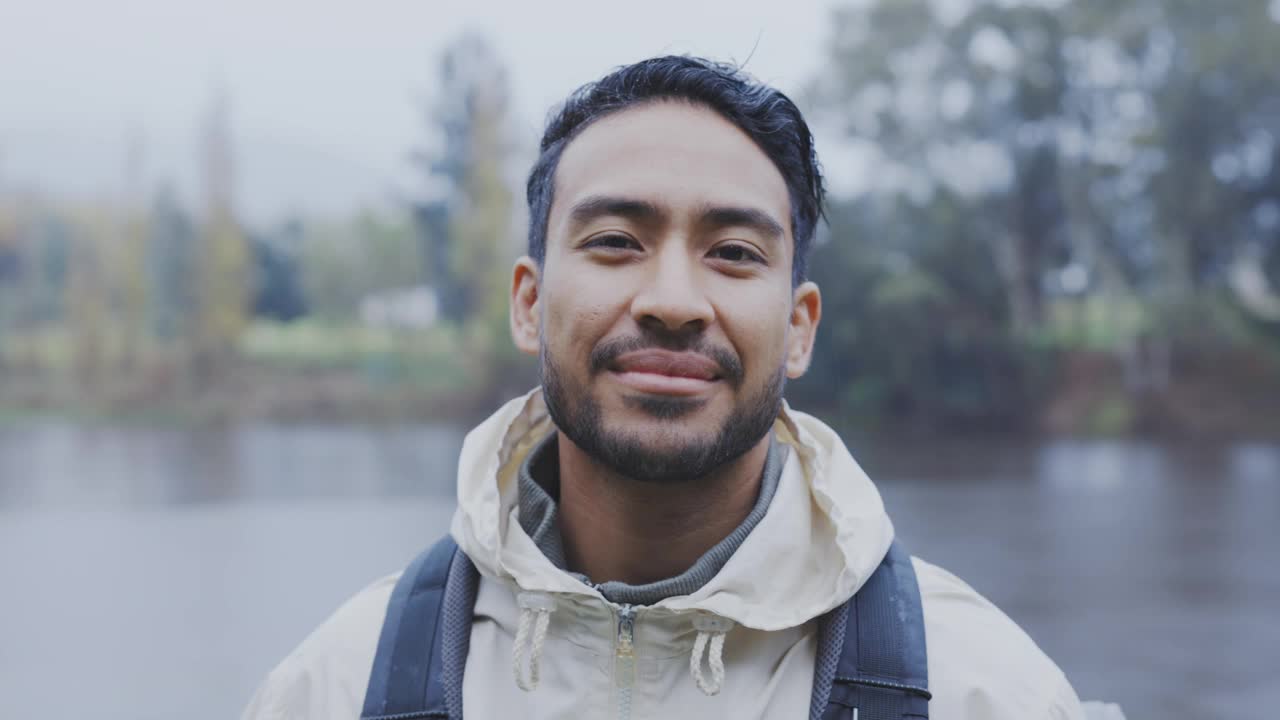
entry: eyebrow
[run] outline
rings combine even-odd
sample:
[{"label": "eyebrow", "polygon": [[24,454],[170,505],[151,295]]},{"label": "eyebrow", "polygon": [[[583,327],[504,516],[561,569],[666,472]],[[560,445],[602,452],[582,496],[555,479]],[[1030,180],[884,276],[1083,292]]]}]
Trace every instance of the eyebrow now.
[{"label": "eyebrow", "polygon": [[570,228],[578,228],[600,217],[615,216],[643,223],[650,223],[662,219],[665,214],[658,206],[647,201],[621,197],[600,195],[588,197],[574,204],[569,211]]},{"label": "eyebrow", "polygon": [[[574,204],[569,211],[570,227],[577,228],[601,217],[615,216],[641,223],[652,223],[667,219],[668,213],[652,202],[632,198],[599,195],[588,197]],[[712,228],[735,227],[745,227],[780,241],[785,235],[784,227],[768,213],[757,208],[713,205],[705,205],[698,210],[698,224]]]},{"label": "eyebrow", "polygon": [[772,239],[781,240],[785,235],[785,231],[781,224],[766,212],[755,208],[745,207],[717,206],[706,206],[701,210],[699,223],[715,228],[732,227],[745,227],[753,230]]}]

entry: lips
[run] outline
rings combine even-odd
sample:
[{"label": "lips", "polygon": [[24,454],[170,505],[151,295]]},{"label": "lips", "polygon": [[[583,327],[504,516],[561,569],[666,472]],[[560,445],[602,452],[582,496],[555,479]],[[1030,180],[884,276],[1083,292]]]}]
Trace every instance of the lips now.
[{"label": "lips", "polygon": [[702,355],[686,352],[675,352],[653,349],[644,349],[623,354],[609,367],[612,377],[632,391],[647,395],[692,398],[704,397],[716,387],[721,377],[721,369],[716,362]]},{"label": "lips", "polygon": [[654,349],[630,352],[617,359],[614,369],[618,372],[627,373],[640,373],[710,382],[720,378],[720,367],[712,360],[702,355],[686,352],[676,352]]}]

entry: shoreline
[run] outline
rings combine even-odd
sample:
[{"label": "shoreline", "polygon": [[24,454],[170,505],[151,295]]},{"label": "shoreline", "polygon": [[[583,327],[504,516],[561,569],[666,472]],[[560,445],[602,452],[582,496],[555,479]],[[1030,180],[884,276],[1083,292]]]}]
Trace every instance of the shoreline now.
[{"label": "shoreline", "polygon": [[[55,421],[75,424],[194,428],[253,422],[281,425],[374,425],[445,424],[468,427],[480,421],[507,398],[536,384],[536,378],[509,378],[505,390],[466,382],[437,383],[387,378],[352,369],[281,369],[257,366],[242,368],[220,380],[205,382],[116,377],[89,390],[65,378],[10,372],[0,375],[0,426]],[[1196,381],[1169,387],[1161,393],[1130,394],[1108,382],[1064,382],[1024,416],[1000,418],[929,418],[855,417],[837,407],[823,407],[800,401],[796,408],[821,418],[847,436],[892,437],[925,441],[944,437],[988,441],[1029,441],[1055,439],[1119,439],[1165,441],[1211,441],[1280,442],[1280,392]]]}]

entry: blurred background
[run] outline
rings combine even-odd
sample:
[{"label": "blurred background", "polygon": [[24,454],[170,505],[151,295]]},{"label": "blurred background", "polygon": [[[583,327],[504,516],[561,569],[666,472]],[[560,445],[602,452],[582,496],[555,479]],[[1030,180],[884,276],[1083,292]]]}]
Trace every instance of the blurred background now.
[{"label": "blurred background", "polygon": [[457,451],[467,429],[502,401],[536,384],[535,368],[512,349],[506,327],[506,282],[526,237],[522,187],[548,110],[574,88],[621,64],[661,53],[689,53],[733,61],[792,96],[811,119],[830,187],[830,210],[810,263],[826,309],[811,373],[788,387],[789,402],[836,425],[882,490],[900,535],[914,552],[957,573],[1011,614],[1060,665],[1084,698],[1120,701],[1131,718],[1263,717],[1280,707],[1280,258],[1280,3],[1275,0],[795,0],[785,3],[471,3],[466,7],[387,0],[337,6],[309,2],[9,0],[0,14],[0,717],[234,718],[265,673],[348,595],[403,564],[447,528]]}]

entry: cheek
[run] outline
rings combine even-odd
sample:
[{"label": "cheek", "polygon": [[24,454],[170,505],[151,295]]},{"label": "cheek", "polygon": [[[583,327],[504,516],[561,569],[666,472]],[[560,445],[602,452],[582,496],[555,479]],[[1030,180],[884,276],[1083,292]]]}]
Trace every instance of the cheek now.
[{"label": "cheek", "polygon": [[743,363],[746,374],[751,377],[761,377],[766,374],[772,375],[782,365],[786,352],[785,345],[788,333],[791,307],[789,295],[781,296],[776,293],[762,291],[744,295],[737,302],[724,304],[719,314],[726,333]]},{"label": "cheek", "polygon": [[581,282],[552,294],[544,294],[543,337],[550,350],[565,360],[580,356],[585,358],[606,333],[616,312],[616,306],[608,302],[609,298],[594,293]]}]

